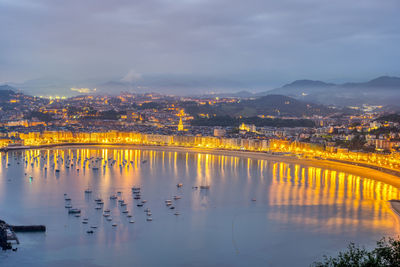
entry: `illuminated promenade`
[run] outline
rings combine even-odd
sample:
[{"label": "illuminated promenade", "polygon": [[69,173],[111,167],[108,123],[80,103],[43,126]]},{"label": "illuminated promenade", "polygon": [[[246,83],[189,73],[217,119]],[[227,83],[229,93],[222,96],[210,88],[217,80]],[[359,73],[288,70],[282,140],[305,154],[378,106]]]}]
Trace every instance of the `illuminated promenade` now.
[{"label": "illuminated promenade", "polygon": [[[30,148],[47,146],[62,145],[84,144],[125,145],[151,145],[153,150],[155,146],[162,146],[164,150],[169,148],[173,150],[182,149],[195,149],[196,152],[215,153],[221,153],[226,155],[265,158],[274,158],[280,161],[304,162],[314,165],[316,164],[338,169],[342,169],[353,173],[357,172],[361,175],[385,181],[396,186],[400,187],[400,179],[395,176],[400,176],[400,156],[398,153],[385,154],[354,152],[332,147],[325,147],[308,143],[292,142],[283,140],[269,139],[255,139],[227,138],[207,136],[172,135],[146,134],[145,133],[112,131],[108,132],[79,132],[57,131],[43,131],[45,132],[13,133],[9,133],[10,136],[19,137],[23,143],[19,144]],[[7,146],[5,143],[1,145],[10,149],[14,146]],[[385,179],[382,176],[382,172],[386,172]],[[355,167],[355,164],[360,166]]]}]

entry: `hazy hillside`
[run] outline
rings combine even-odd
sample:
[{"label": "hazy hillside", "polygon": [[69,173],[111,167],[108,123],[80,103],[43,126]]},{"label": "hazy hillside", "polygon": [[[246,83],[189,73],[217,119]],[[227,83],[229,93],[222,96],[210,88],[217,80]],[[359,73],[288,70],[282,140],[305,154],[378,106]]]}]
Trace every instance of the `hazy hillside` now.
[{"label": "hazy hillside", "polygon": [[8,102],[15,94],[15,88],[12,87],[8,85],[0,85],[0,102]]},{"label": "hazy hillside", "polygon": [[269,95],[251,100],[243,100],[238,103],[226,103],[214,105],[202,105],[192,104],[186,107],[186,110],[191,114],[195,116],[199,114],[208,114],[212,116],[228,116],[237,117],[241,116],[246,117],[250,117],[260,115],[283,116],[294,116],[299,117],[317,115],[324,115],[336,112],[336,110],[332,110],[325,106],[303,102],[287,96],[279,95]]},{"label": "hazy hillside", "polygon": [[325,83],[320,81],[300,80],[276,89],[260,94],[281,94],[293,97],[297,99],[323,104],[348,105],[362,104],[363,103],[377,105],[395,105],[400,102],[400,78],[394,77],[383,76],[366,82],[337,84]]}]

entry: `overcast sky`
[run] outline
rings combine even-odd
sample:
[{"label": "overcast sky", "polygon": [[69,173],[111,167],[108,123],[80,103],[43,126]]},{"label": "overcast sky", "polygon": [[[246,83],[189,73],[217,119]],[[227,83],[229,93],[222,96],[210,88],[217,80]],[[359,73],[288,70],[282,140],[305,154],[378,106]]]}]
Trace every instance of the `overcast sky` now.
[{"label": "overcast sky", "polygon": [[257,83],[268,88],[298,79],[306,78],[330,81],[363,81],[382,75],[400,75],[400,0],[207,0],[18,0],[0,0],[0,83],[17,82],[46,77],[57,77],[70,80],[81,81],[89,80],[104,81],[119,79],[123,81],[134,81],[147,75],[164,74],[224,78],[250,85]]}]

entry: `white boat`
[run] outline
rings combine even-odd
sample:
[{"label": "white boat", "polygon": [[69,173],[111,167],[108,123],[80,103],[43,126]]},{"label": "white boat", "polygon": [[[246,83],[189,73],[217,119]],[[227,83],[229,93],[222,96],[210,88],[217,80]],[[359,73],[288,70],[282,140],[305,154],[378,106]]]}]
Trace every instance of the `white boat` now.
[{"label": "white boat", "polygon": [[135,221],[131,220],[130,219],[129,223],[135,223]]}]

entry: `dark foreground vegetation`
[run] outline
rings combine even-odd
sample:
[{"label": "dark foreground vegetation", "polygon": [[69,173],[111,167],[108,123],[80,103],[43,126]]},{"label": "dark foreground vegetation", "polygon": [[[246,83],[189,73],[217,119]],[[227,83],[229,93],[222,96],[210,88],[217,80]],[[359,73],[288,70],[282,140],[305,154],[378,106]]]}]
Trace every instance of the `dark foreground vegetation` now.
[{"label": "dark foreground vegetation", "polygon": [[337,257],[332,257],[324,256],[323,261],[313,263],[312,266],[319,267],[345,267],[350,266],[354,267],[358,266],[363,267],[379,267],[383,266],[388,267],[400,266],[400,239],[388,238],[384,238],[377,242],[377,247],[371,250],[368,250],[363,247],[356,246],[353,242],[348,246],[347,250],[339,253]]},{"label": "dark foreground vegetation", "polygon": [[253,124],[258,127],[263,127],[267,126],[272,127],[314,127],[315,123],[311,120],[305,119],[287,119],[273,118],[275,119],[269,118],[261,118],[256,116],[252,117],[247,117],[237,118],[229,116],[217,116],[209,118],[200,118],[198,117],[191,121],[191,126],[220,126],[227,127],[229,126],[236,127],[243,123],[248,124]]}]

